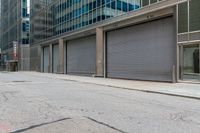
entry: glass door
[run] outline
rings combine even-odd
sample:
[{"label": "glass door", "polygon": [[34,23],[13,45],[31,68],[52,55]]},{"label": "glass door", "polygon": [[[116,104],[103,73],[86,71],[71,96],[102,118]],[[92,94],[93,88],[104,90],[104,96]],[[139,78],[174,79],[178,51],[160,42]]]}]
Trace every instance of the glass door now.
[{"label": "glass door", "polygon": [[192,81],[200,81],[200,64],[199,60],[200,56],[200,45],[198,44],[192,44],[188,45],[181,45],[180,48],[180,78],[181,80]]}]

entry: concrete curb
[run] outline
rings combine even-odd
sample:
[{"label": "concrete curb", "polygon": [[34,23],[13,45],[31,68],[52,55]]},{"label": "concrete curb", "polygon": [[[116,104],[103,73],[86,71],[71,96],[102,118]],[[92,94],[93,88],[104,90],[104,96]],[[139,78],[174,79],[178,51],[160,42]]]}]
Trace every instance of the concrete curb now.
[{"label": "concrete curb", "polygon": [[144,90],[135,88],[129,88],[116,86],[112,85],[98,84],[99,83],[86,82],[77,80],[73,80],[61,78],[57,78],[63,80],[76,82],[80,83],[93,84],[102,86],[111,87],[119,89],[123,89],[128,90],[137,91],[149,93],[160,94],[171,96],[176,96],[185,98],[189,98],[193,99],[200,100],[200,97],[191,96],[178,94],[173,93],[175,94],[171,93],[163,92],[148,90]]},{"label": "concrete curb", "polygon": [[[135,87],[137,88],[129,87],[124,87],[116,85],[107,84],[103,83],[97,83],[94,81],[86,81],[84,80],[86,79],[82,80],[78,78],[93,78],[91,77],[85,77],[77,76],[77,79],[74,79],[74,77],[70,78],[72,77],[58,77],[59,75],[57,74],[46,74],[34,72],[28,73],[30,72],[25,72],[28,74],[40,74],[40,76],[48,77],[50,78],[54,78],[67,81],[71,81],[80,83],[93,84],[103,86],[111,87],[121,89],[123,89],[137,91],[149,93],[161,94],[171,96],[175,96],[179,97],[188,98],[199,100],[200,100],[200,96],[192,96],[192,94],[181,94],[180,92],[180,94],[173,92],[175,93],[171,92],[166,92],[166,90],[158,91],[160,90],[146,89],[142,89]],[[200,92],[200,88],[199,86],[199,90]],[[61,73],[60,75],[63,76]],[[124,81],[126,81],[125,79]]]}]

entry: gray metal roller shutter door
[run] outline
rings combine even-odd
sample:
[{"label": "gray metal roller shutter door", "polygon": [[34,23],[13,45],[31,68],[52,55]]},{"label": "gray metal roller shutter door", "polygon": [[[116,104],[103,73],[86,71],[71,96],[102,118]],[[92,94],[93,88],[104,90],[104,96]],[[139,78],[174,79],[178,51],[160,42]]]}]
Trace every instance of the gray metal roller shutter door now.
[{"label": "gray metal roller shutter door", "polygon": [[166,18],[145,23],[138,25],[117,30],[108,32],[107,35],[107,77],[119,78],[134,79],[145,80],[168,81],[172,81],[172,69],[175,64],[176,60],[175,52],[176,54],[175,28],[173,18],[169,17],[170,18]]},{"label": "gray metal roller shutter door", "polygon": [[43,50],[43,72],[48,73],[49,71],[49,47],[44,47]]},{"label": "gray metal roller shutter door", "polygon": [[57,73],[58,72],[59,62],[59,45],[53,45],[53,73]]},{"label": "gray metal roller shutter door", "polygon": [[96,37],[94,36],[89,36],[91,37],[87,37],[73,40],[67,42],[67,72],[68,74],[81,75],[86,75],[90,76],[94,74],[95,72],[95,68],[96,60],[95,62],[96,54]]}]

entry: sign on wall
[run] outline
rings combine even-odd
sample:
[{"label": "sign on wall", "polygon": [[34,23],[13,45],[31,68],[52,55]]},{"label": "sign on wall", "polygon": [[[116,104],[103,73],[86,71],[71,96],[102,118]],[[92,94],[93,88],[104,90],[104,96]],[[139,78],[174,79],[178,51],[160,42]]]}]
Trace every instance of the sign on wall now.
[{"label": "sign on wall", "polygon": [[17,60],[17,55],[18,51],[17,53],[18,49],[18,42],[13,42],[13,60]]}]

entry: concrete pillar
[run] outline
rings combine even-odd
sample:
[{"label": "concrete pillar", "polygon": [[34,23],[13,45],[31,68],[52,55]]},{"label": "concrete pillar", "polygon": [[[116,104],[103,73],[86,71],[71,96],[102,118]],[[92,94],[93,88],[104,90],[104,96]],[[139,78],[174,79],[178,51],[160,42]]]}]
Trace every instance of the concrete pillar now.
[{"label": "concrete pillar", "polygon": [[59,39],[59,72],[60,74],[64,74],[64,40],[63,39]]},{"label": "concrete pillar", "polygon": [[[38,48],[38,57],[40,57],[40,70],[39,68],[40,72],[44,72],[43,67],[43,57],[44,59],[43,54],[43,48],[44,47],[40,46]],[[37,66],[34,66],[37,68],[33,68],[37,71],[38,71]],[[34,59],[34,61],[35,61],[35,60]],[[38,65],[38,67],[39,67],[39,66]]]},{"label": "concrete pillar", "polygon": [[52,44],[50,44],[49,47],[49,73],[52,73],[53,71],[53,64],[52,60],[53,54],[52,56],[53,52],[52,49],[53,51],[52,46]]},{"label": "concrete pillar", "polygon": [[64,47],[64,74],[67,74],[67,48],[66,50],[67,46],[67,42],[65,42]]},{"label": "concrete pillar", "polygon": [[104,32],[102,28],[96,28],[96,75],[94,76],[103,77],[104,75]]},{"label": "concrete pillar", "polygon": [[180,62],[179,66],[180,65],[179,67],[178,65],[180,74],[180,79],[183,80],[183,75],[184,77],[183,72],[183,65],[184,67],[183,60],[183,46],[180,46],[180,55],[179,62],[180,60],[179,64]]},{"label": "concrete pillar", "polygon": [[[199,60],[200,58],[200,42],[199,44]],[[199,62],[199,74],[200,72],[200,60]]]}]

